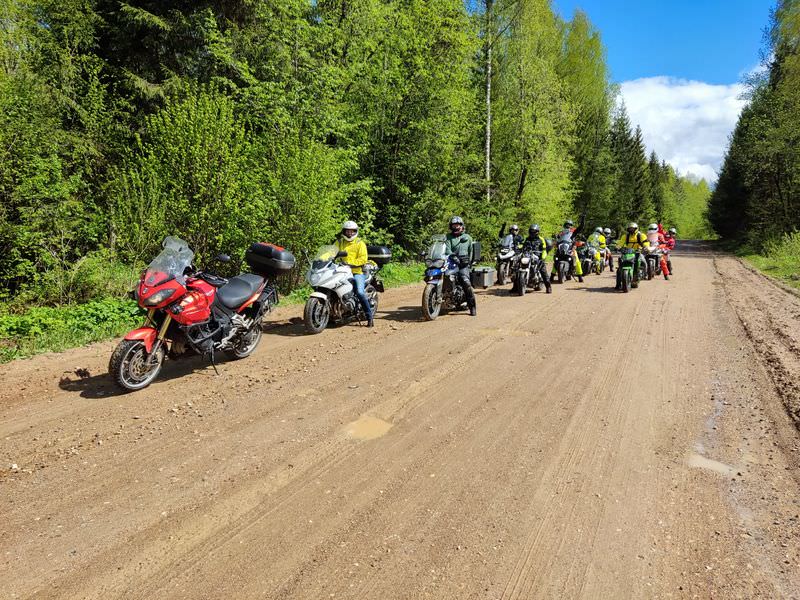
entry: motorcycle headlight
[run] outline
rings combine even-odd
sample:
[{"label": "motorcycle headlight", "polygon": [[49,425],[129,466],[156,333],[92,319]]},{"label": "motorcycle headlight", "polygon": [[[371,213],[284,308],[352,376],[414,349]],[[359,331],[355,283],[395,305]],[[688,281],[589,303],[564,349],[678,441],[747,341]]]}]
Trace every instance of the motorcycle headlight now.
[{"label": "motorcycle headlight", "polygon": [[164,289],[143,300],[143,306],[156,306],[162,303],[168,299],[174,294],[174,290],[170,289]]},{"label": "motorcycle headlight", "polygon": [[318,272],[309,271],[307,275],[307,280],[312,287],[314,287],[320,284],[324,277],[324,273]]}]

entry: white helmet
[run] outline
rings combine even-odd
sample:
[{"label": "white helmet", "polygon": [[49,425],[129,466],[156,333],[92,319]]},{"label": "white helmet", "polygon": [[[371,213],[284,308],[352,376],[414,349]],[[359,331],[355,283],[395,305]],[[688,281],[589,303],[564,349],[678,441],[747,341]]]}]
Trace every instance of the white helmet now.
[{"label": "white helmet", "polygon": [[651,223],[648,228],[648,231],[651,232],[657,232],[658,230],[658,224],[654,223]]},{"label": "white helmet", "polygon": [[604,235],[608,236],[611,235],[612,232],[611,229],[606,227],[603,230]]},{"label": "white helmet", "polygon": [[[342,225],[341,229],[342,231],[342,236],[348,241],[353,241],[357,237],[358,233],[358,226],[356,222],[352,221],[345,221]],[[344,231],[350,230],[354,232],[351,236],[346,235]]]},{"label": "white helmet", "polygon": [[603,233],[603,229],[601,227],[597,227],[594,231],[598,234],[602,234]]}]

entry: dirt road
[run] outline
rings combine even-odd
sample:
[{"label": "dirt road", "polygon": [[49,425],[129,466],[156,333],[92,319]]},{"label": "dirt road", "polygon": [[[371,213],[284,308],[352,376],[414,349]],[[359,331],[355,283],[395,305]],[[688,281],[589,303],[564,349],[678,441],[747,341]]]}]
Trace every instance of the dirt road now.
[{"label": "dirt road", "polygon": [[735,598],[800,598],[800,436],[786,409],[800,406],[800,300],[776,288],[732,258],[715,257],[701,245],[684,244],[673,281],[652,281],[628,295],[613,294],[610,273],[556,287],[554,293],[511,297],[504,288],[479,293],[479,316],[447,315],[432,323],[421,322],[419,285],[387,292],[374,330],[350,326],[307,337],[299,324],[287,322],[300,310],[283,308],[253,358],[219,366],[220,376],[200,360],[172,365],[154,385],[139,394],[117,395],[104,373],[112,343],[3,365],[0,410],[0,596],[78,598]]}]

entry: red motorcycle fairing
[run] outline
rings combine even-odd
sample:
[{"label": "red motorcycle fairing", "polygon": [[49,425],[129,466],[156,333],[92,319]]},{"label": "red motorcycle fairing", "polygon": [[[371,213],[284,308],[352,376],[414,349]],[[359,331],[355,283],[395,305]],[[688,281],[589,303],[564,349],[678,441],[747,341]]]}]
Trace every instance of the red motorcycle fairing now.
[{"label": "red motorcycle fairing", "polygon": [[158,333],[157,330],[151,327],[143,327],[130,331],[125,337],[126,340],[139,340],[143,342],[147,353],[151,352]]},{"label": "red motorcycle fairing", "polygon": [[[138,291],[138,297],[140,306],[147,309],[158,308],[162,308],[175,301],[185,293],[186,289],[177,279],[169,278],[164,273],[157,273],[147,272],[140,281]],[[157,303],[153,304],[147,301],[152,297],[164,291],[167,290],[172,292]]]},{"label": "red motorcycle fairing", "polygon": [[175,306],[171,306],[169,311],[175,321],[182,325],[191,325],[208,321],[211,317],[211,309],[216,293],[216,288],[199,278],[193,278],[187,281],[188,292]]}]

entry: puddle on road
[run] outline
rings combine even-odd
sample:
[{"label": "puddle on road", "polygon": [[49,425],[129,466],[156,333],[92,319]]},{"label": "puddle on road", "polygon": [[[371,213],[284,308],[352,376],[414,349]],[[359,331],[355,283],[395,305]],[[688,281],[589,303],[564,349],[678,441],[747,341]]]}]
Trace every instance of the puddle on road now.
[{"label": "puddle on road", "polygon": [[392,424],[381,419],[375,417],[364,415],[356,421],[347,426],[345,431],[347,436],[352,439],[361,440],[371,440],[379,438],[386,434],[392,428]]},{"label": "puddle on road", "polygon": [[729,476],[736,473],[736,469],[724,463],[710,459],[702,455],[692,453],[694,454],[689,455],[686,462],[689,467],[702,469],[711,471],[722,475]]}]

